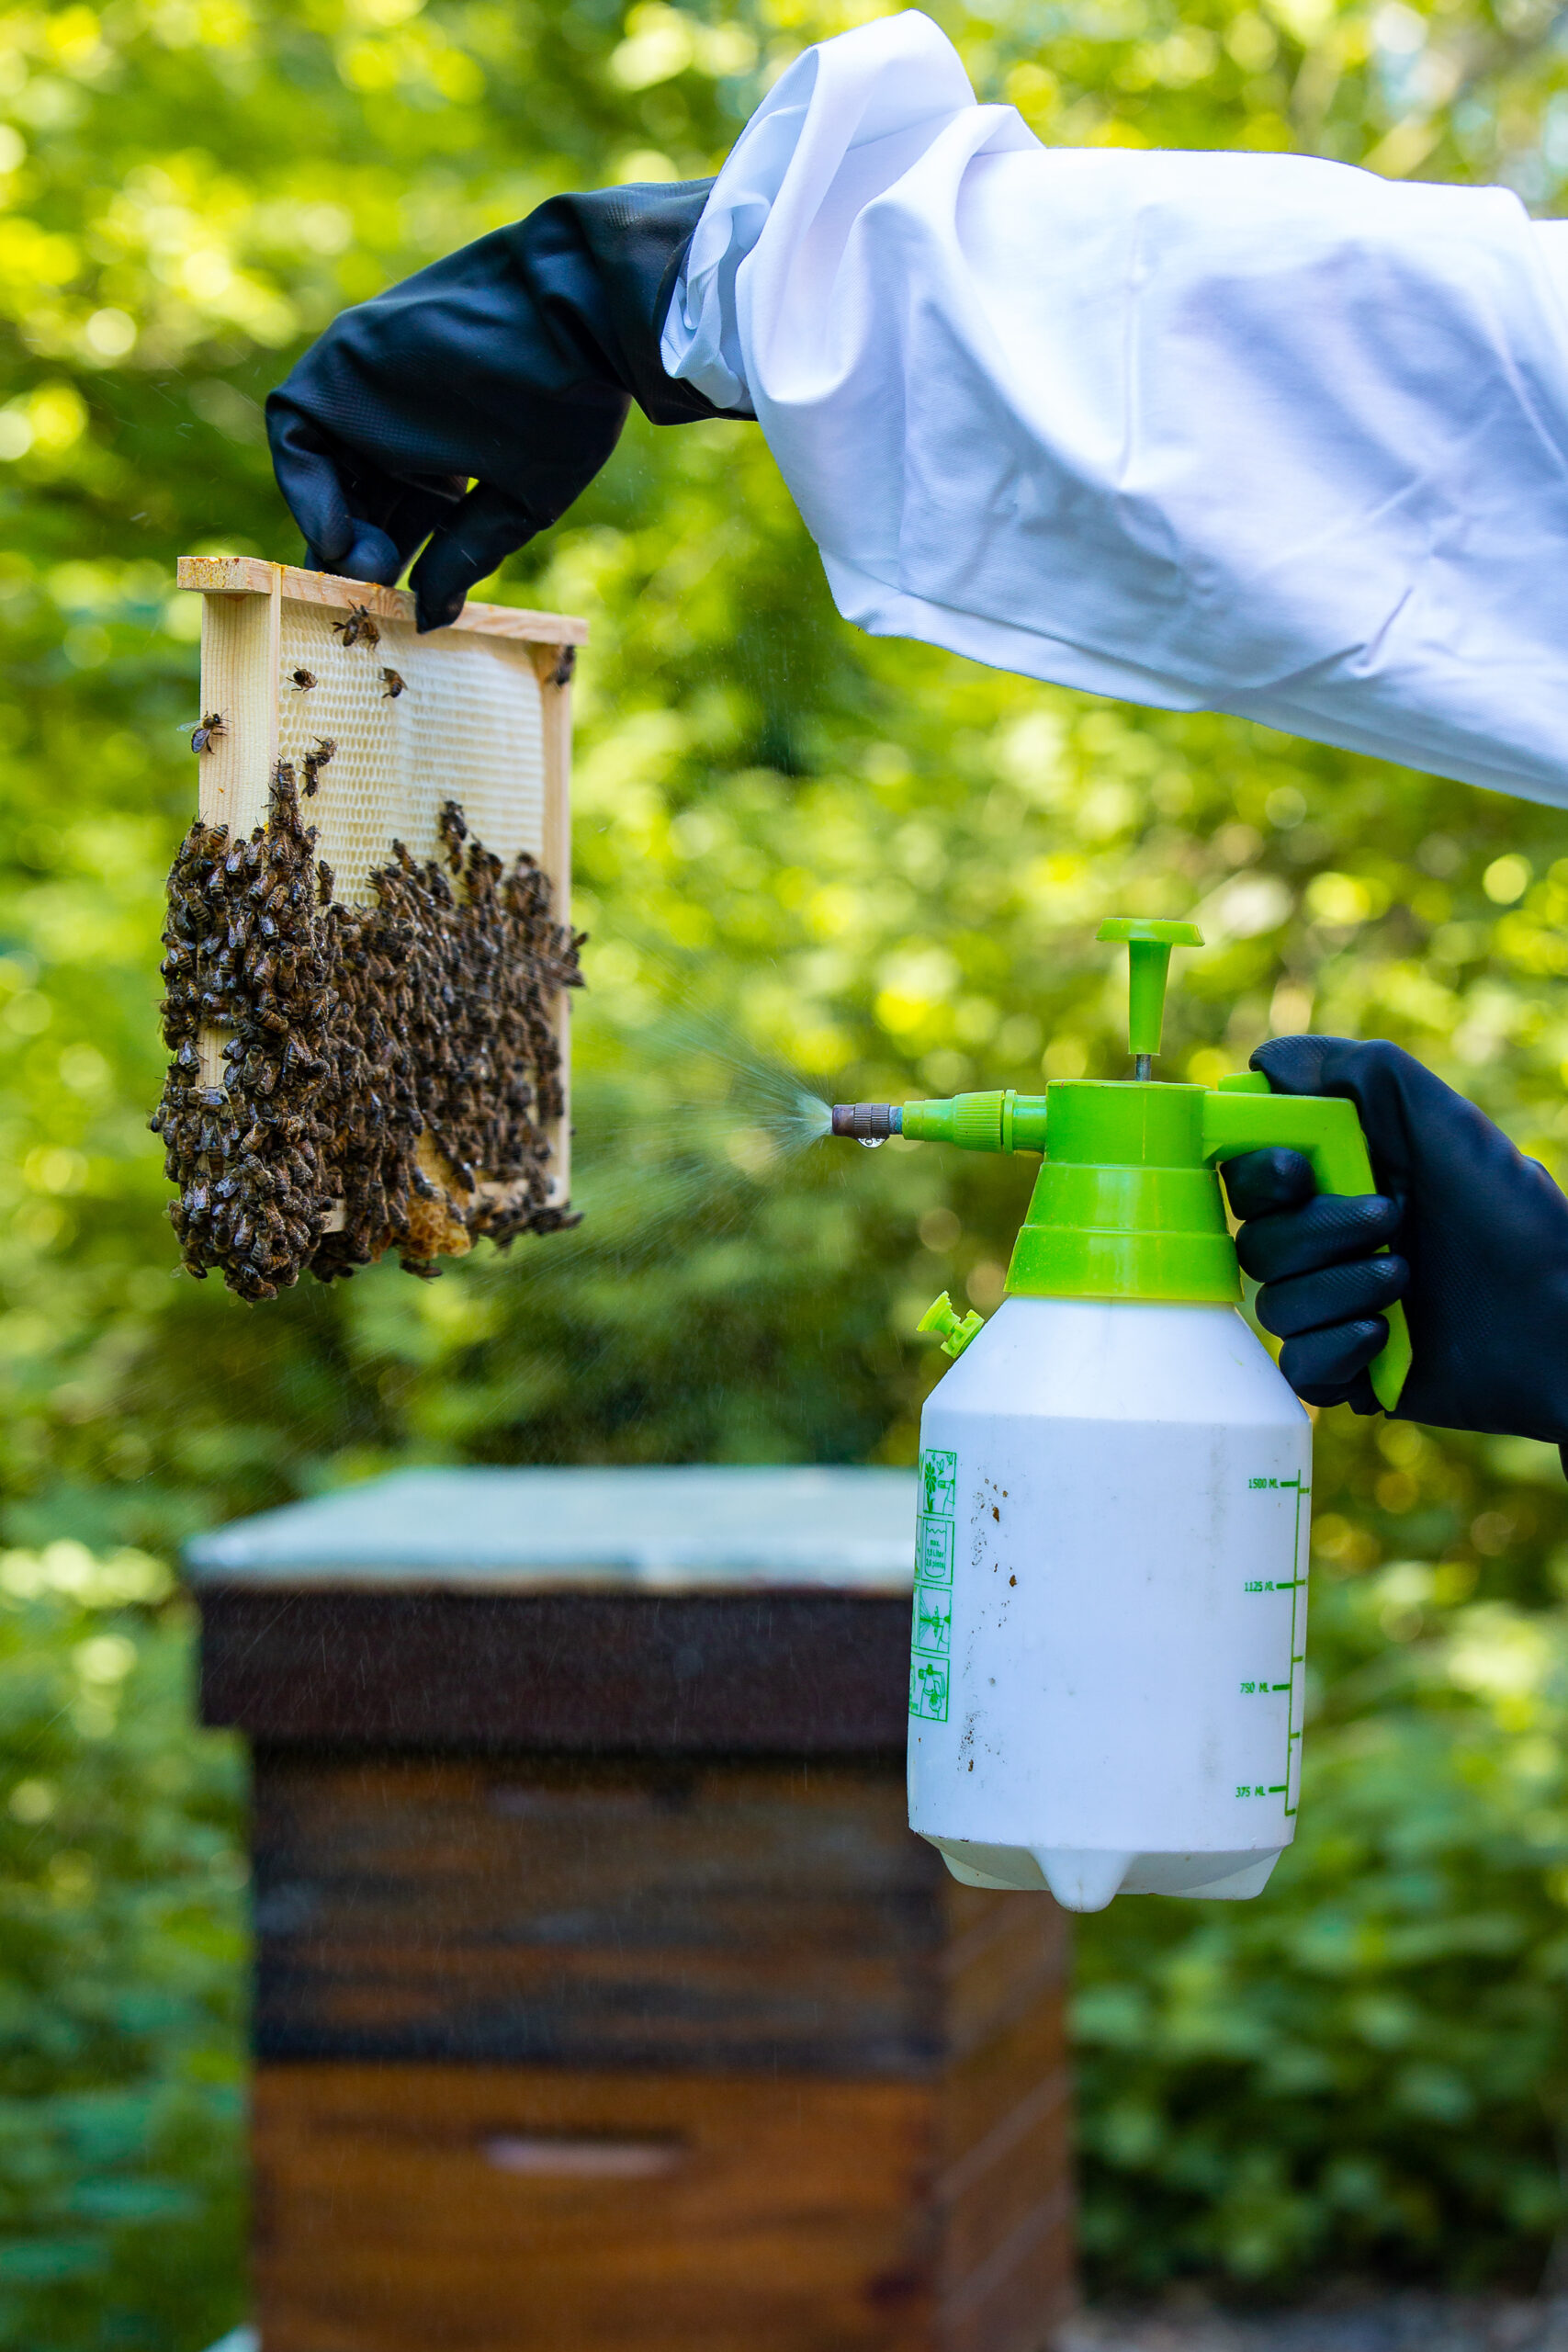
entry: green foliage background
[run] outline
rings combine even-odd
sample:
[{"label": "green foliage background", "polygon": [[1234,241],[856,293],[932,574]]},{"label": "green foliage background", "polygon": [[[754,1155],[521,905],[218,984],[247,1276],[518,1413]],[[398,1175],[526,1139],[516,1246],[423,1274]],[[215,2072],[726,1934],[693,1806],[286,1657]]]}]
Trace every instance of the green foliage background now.
[{"label": "green foliage background", "polygon": [[[416,1285],[389,1270],[257,1312],[175,1276],[151,1108],[161,877],[191,805],[197,611],[171,587],[181,551],[299,551],[269,483],[259,401],[332,311],[561,188],[712,169],[773,72],[852,16],[796,0],[716,10],[579,0],[76,0],[0,16],[0,2346],[197,2347],[239,2313],[237,1759],[185,1727],[186,1621],[158,1566],[190,1529],[408,1460],[908,1460],[930,1365],[909,1332],[939,1286],[992,1306],[1026,1174],[896,1146],[875,1157],[798,1148],[789,1071],[821,1091],[866,1097],[1118,1069],[1118,1001],[1092,929],[1106,910],[1199,915],[1211,944],[1179,974],[1166,1069],[1217,1075],[1269,1032],[1314,1026],[1399,1038],[1466,1089],[1555,1170],[1568,1144],[1568,818],[1213,718],[1156,716],[1048,690],[846,629],[753,428],[632,429],[602,482],[487,593],[586,611],[576,848],[592,980],[577,1033],[580,1232]],[[1461,2279],[1538,2277],[1565,2212],[1557,2154],[1568,2113],[1568,1497],[1543,1451],[1334,1417],[1320,1426],[1314,1722],[1302,1841],[1256,1906],[1122,1903],[1079,1937],[1085,2246],[1094,2279],[1143,2288],[1195,2269],[1268,2291],[1355,2266]],[[983,96],[1011,98],[1047,141],[1297,148],[1403,174],[1505,181],[1550,211],[1568,169],[1568,62],[1544,0],[1018,1],[988,10],[938,6]]]}]

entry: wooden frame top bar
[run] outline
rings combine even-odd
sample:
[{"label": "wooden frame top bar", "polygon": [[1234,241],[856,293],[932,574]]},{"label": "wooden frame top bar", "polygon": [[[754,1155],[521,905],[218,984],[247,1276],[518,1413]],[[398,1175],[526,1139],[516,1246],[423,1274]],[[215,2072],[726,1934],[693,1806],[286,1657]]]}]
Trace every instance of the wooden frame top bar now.
[{"label": "wooden frame top bar", "polygon": [[[378,619],[415,623],[415,599],[411,592],[271,562],[255,557],[179,557],[176,576],[179,589],[211,595],[281,594],[286,599],[345,610],[363,604]],[[588,623],[581,617],[470,601],[451,627],[455,630],[551,645],[578,645],[588,641]]]}]

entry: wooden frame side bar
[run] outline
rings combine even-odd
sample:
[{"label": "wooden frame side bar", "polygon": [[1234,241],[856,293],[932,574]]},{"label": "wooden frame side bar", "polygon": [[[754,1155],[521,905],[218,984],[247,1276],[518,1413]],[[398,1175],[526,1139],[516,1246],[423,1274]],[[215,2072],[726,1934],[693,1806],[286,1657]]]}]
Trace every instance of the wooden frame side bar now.
[{"label": "wooden frame side bar", "polygon": [[279,754],[278,687],[281,599],[276,587],[267,593],[209,599],[204,610],[200,663],[202,712],[220,715],[223,724],[197,764],[198,815],[208,826],[227,825],[231,839],[243,839],[268,817],[270,785]]},{"label": "wooden frame side bar", "polygon": [[[571,914],[570,802],[571,723],[571,682],[575,662],[575,646],[536,643],[532,656],[541,692],[545,775],[542,863],[553,888],[552,913],[558,923],[570,924]],[[570,990],[563,989],[557,999],[556,1031],[560,1052],[564,1101],[561,1116],[550,1125],[550,1201],[564,1206],[570,1199],[571,1150],[570,1056]]]},{"label": "wooden frame side bar", "polygon": [[[276,582],[268,591],[238,596],[209,596],[204,604],[200,664],[202,714],[220,714],[224,724],[197,763],[198,816],[209,827],[226,826],[231,842],[242,841],[268,818],[271,781],[279,754],[277,693],[282,603]],[[223,1088],[227,1074],[223,1055],[228,1032],[209,1024],[200,1030],[197,1040],[202,1084],[211,1091]]]}]

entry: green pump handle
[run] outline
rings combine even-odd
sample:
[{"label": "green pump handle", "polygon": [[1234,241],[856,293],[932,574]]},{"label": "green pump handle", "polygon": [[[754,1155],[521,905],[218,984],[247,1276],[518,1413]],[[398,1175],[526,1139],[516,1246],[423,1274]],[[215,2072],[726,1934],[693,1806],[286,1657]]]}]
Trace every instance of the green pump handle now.
[{"label": "green pump handle", "polygon": [[1148,1077],[1147,1064],[1160,1052],[1164,1003],[1171,951],[1174,944],[1202,945],[1204,937],[1196,925],[1187,922],[1138,918],[1107,917],[1096,934],[1098,943],[1125,943],[1129,952],[1129,1049],[1140,1067],[1140,1077]]},{"label": "green pump handle", "polygon": [[[1222,1079],[1201,1105],[1203,1158],[1211,1165],[1254,1149],[1279,1147],[1298,1151],[1308,1159],[1320,1193],[1348,1196],[1373,1193],[1377,1189],[1363,1133],[1354,1106],[1347,1098],[1276,1095],[1262,1072],[1244,1072]],[[1377,1401],[1391,1412],[1397,1404],[1412,1364],[1412,1350],[1403,1303],[1397,1302],[1382,1310],[1388,1325],[1388,1340],[1369,1369]]]}]

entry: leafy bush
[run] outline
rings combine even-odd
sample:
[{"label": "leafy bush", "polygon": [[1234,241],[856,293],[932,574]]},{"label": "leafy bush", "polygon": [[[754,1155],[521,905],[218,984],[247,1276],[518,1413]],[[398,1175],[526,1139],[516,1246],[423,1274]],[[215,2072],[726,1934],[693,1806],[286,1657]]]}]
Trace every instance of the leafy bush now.
[{"label": "leafy bush", "polygon": [[191,1728],[189,1620],[160,1563],[128,1550],[96,1560],[81,1546],[59,1541],[39,1553],[0,1554],[0,2343],[17,2351],[165,2352],[205,2345],[231,2322],[242,2301],[243,1870],[238,1841],[242,1773],[234,1744]]},{"label": "leafy bush", "polygon": [[[234,2308],[232,1760],[180,1728],[181,1619],[172,1603],[69,1580],[229,1516],[409,1461],[908,1459],[931,1364],[910,1333],[937,1288],[994,1305],[1027,1173],[895,1144],[874,1158],[800,1145],[796,1089],[868,1098],[1122,1069],[1122,1003],[1092,932],[1106,910],[1198,916],[1211,944],[1178,969],[1163,1069],[1212,1080],[1270,1032],[1307,1026],[1397,1037],[1463,1086],[1554,1170],[1568,1146],[1568,820],[1231,721],[1100,704],[848,630],[753,427],[632,428],[600,484],[485,593],[589,612],[594,634],[581,673],[576,853],[590,983],[577,1032],[579,1232],[415,1285],[389,1269],[252,1314],[216,1288],[175,1279],[157,1146],[143,1125],[161,1077],[154,1013],[162,878],[192,803],[196,607],[172,591],[173,559],[195,548],[297,556],[261,447],[260,399],[332,311],[563,187],[713,169],[770,76],[802,45],[864,12],[818,0],[617,1],[79,0],[0,17],[0,1536],[31,1561],[4,1610],[7,1905],[0,1986],[7,2053],[0,2177],[0,2343],[199,2345]],[[1561,1479],[1503,1450],[1327,1416],[1320,1430],[1318,1673],[1302,1845],[1252,1908],[1123,1903],[1082,1933],[1086,2235],[1100,2277],[1147,2280],[1198,2266],[1263,2282],[1358,2259],[1459,2278],[1528,2267],[1557,2225]],[[1501,179],[1550,207],[1568,173],[1568,57],[1536,0],[1073,0],[977,11],[941,4],[977,85],[1057,142],[1290,148],[1451,178]]]},{"label": "leafy bush", "polygon": [[[1247,1905],[1122,1903],[1082,1926],[1077,2012],[1086,2181],[1085,2246],[1099,2277],[1145,2289],[1184,2270],[1215,2271],[1274,2292],[1335,2269],[1534,2286],[1564,2209],[1558,2154],[1568,2110],[1568,1628],[1563,1612],[1476,1597],[1473,1564],[1395,1560],[1370,1569],[1319,1554],[1310,1635],[1317,1697],[1308,1737],[1300,1832],[1260,1901]],[[1562,1485],[1554,1453],[1540,1447],[1541,1473]]]}]

